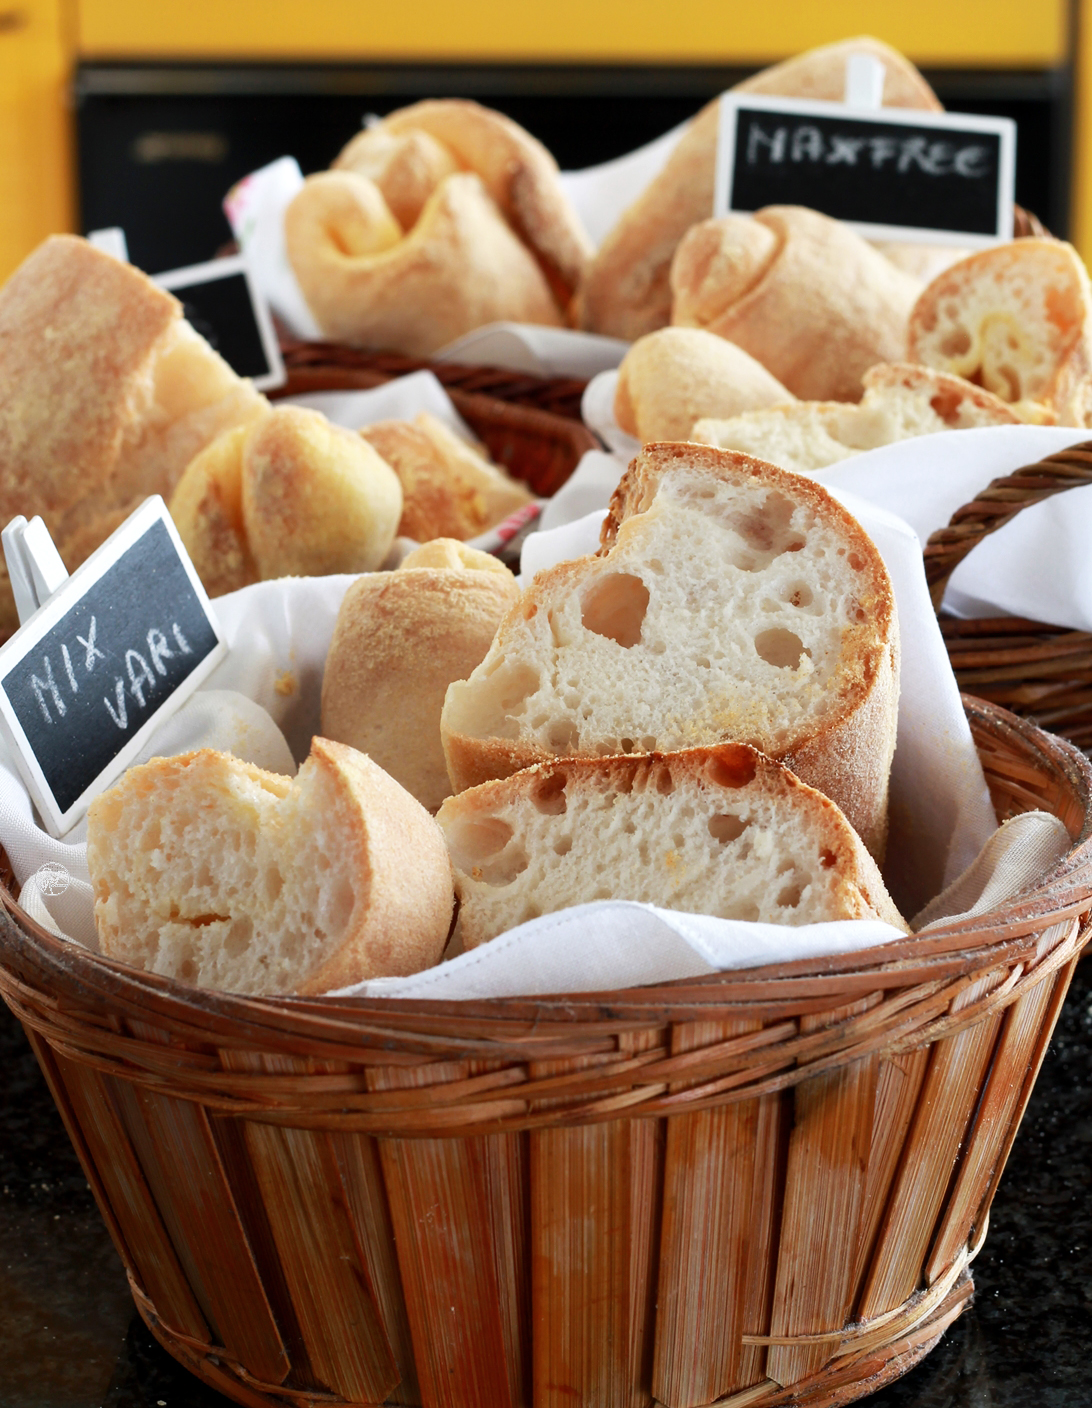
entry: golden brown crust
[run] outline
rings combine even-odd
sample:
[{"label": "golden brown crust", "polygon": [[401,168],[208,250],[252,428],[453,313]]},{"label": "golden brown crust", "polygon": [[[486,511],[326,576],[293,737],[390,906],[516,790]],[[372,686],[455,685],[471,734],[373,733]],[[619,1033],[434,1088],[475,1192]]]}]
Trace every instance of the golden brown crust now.
[{"label": "golden brown crust", "polygon": [[[713,208],[714,170],[718,131],[719,99],[702,108],[663,170],[623,214],[589,264],[582,293],[582,326],[592,331],[632,340],[667,324],[671,317],[670,265],[678,244],[689,228],[708,217]],[[887,70],[884,105],[940,111],[942,107],[919,73],[898,53],[874,38],[862,37],[813,50],[767,69],[738,85],[733,91],[838,101],[844,97],[845,61],[850,53],[866,51],[882,59]]]},{"label": "golden brown crust", "polygon": [[394,572],[365,575],[353,583],[342,602],[326,662],[322,691],[322,732],[369,755],[431,811],[451,792],[440,737],[440,716],[448,684],[467,677],[486,654],[501,620],[520,592],[510,572],[402,567]]},{"label": "golden brown crust", "polygon": [[447,178],[433,191],[413,229],[398,239],[398,227],[375,184],[351,171],[332,171],[310,177],[285,212],[287,254],[308,304],[325,335],[336,340],[425,356],[484,323],[506,319],[556,326],[562,323],[561,312],[535,259],[509,227],[477,176],[465,171]]},{"label": "golden brown crust", "polygon": [[259,573],[250,551],[243,519],[242,490],[243,447],[249,430],[244,425],[223,434],[190,462],[170,499],[169,509],[184,545],[210,597],[223,595],[259,581]]},{"label": "golden brown crust", "polygon": [[[74,569],[148,494],[170,495],[188,462],[222,431],[261,415],[267,408],[263,398],[237,376],[181,318],[181,304],[137,271],[73,236],[53,236],[37,249],[0,289],[0,513],[5,523],[13,514],[42,515],[69,570]],[[18,624],[4,566],[0,567],[0,636]]]},{"label": "golden brown crust", "polygon": [[645,443],[653,441],[680,441],[688,439],[695,421],[708,416],[727,416],[792,400],[792,394],[745,351],[724,339],[696,328],[663,328],[638,340],[627,352],[619,368],[614,407],[616,420],[622,429]]},{"label": "golden brown crust", "polygon": [[[753,217],[729,216],[696,224],[680,242],[671,267],[672,322],[705,329],[739,345],[800,399],[857,401],[862,395],[862,375],[877,362],[891,362],[903,356],[909,317],[921,289],[917,281],[904,274],[842,223],[801,207],[768,207]],[[754,226],[764,227],[776,241],[755,255],[753,247]]]},{"label": "golden brown crust", "polygon": [[371,977],[414,973],[439,961],[450,929],[453,909],[452,877],[445,844],[436,823],[406,790],[366,756],[342,744],[316,737],[312,742],[311,757],[346,794],[356,813],[354,840],[359,858],[358,873],[367,873],[368,889],[365,901],[358,907],[357,924],[334,955],[295,989],[299,995],[311,995],[354,984]]},{"label": "golden brown crust", "polygon": [[561,186],[556,162],[544,146],[511,119],[469,100],[425,100],[387,116],[379,128],[395,135],[424,131],[449,151],[463,168],[476,173],[518,236],[534,254],[563,310],[580,284],[592,245]]}]

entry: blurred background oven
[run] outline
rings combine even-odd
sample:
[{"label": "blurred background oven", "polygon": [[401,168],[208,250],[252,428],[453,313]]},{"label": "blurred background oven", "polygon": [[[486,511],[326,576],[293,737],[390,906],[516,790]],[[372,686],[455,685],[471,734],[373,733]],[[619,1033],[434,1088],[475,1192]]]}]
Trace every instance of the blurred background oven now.
[{"label": "blurred background oven", "polygon": [[0,278],[50,230],[123,226],[133,261],[153,273],[211,257],[230,237],[220,200],[237,178],[280,155],[296,155],[305,173],[326,167],[364,119],[426,96],[468,96],[508,113],[544,141],[564,168],[588,165],[633,149],[691,114],[716,93],[757,68],[810,46],[861,32],[874,32],[919,63],[948,109],[1012,116],[1019,128],[1017,200],[1092,256],[1092,149],[1081,137],[1087,100],[1079,82],[1091,0],[961,0],[959,6],[889,0],[774,0],[765,7],[677,0],[670,7],[639,0],[523,6],[484,0],[455,7],[445,0],[390,7],[335,0],[0,0]]}]

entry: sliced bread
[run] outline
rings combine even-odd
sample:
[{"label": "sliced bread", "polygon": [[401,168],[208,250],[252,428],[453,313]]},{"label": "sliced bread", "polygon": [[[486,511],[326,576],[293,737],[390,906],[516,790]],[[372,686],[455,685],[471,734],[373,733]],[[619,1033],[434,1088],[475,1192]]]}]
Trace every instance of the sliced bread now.
[{"label": "sliced bread", "polygon": [[457,932],[468,949],[536,916],[594,900],[625,899],[724,918],[795,925],[843,919],[881,919],[906,931],[872,859],[835,804],[750,747],[726,744],[674,753],[548,762],[447,799],[437,816],[451,855],[460,907]]},{"label": "sliced bread", "polygon": [[858,405],[835,402],[799,402],[743,413],[727,419],[703,418],[694,425],[688,439],[750,454],[800,474],[815,471],[863,451],[908,438],[948,430],[1021,423],[1016,410],[989,392],[957,376],[916,365],[903,363],[874,365],[864,376],[865,394]]},{"label": "sliced bread", "polygon": [[1009,402],[1047,406],[1059,425],[1092,425],[1092,287],[1080,257],[1071,245],[1052,239],[1024,238],[973,254],[940,274],[921,294],[911,314],[908,327],[908,360],[967,378]]},{"label": "sliced bread", "polygon": [[448,691],[440,724],[454,792],[553,757],[667,751],[725,741],[744,742],[786,762],[802,778],[837,801],[874,856],[882,853],[886,829],[888,779],[895,738],[898,685],[898,633],[892,589],[881,558],[861,526],[819,484],[740,454],[685,443],[647,446],[623,476],[609,508],[598,554],[557,565],[537,576],[505,618],[483,663]]},{"label": "sliced bread", "polygon": [[135,766],[92,803],[88,816],[88,863],[94,890],[96,923],[103,954],[190,984],[249,994],[315,994],[375,976],[411,974],[440,960],[454,907],[450,868],[441,835],[425,810],[366,755],[318,737],[294,781],[210,749]]}]

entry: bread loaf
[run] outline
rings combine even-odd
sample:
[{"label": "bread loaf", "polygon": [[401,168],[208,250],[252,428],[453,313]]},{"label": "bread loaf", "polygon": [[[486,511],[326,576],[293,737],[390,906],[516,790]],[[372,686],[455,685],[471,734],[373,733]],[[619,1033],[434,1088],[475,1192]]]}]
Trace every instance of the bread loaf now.
[{"label": "bread loaf", "polygon": [[857,400],[862,396],[862,375],[875,363],[896,361],[904,355],[908,320],[921,288],[917,281],[901,272],[843,223],[802,207],[767,207],[755,216],[733,215],[696,224],[680,242],[671,267],[672,322],[705,329],[738,344],[801,400]]},{"label": "bread loaf", "polygon": [[867,450],[908,438],[946,430],[1020,423],[1015,411],[994,395],[964,380],[916,364],[879,364],[864,374],[865,395],[858,405],[835,402],[797,402],[746,413],[727,419],[706,418],[696,422],[688,439],[743,452],[798,473],[808,473]]},{"label": "bread loaf", "polygon": [[[54,236],[30,255],[0,290],[0,518],[5,523],[15,514],[42,515],[67,567],[72,571],[151,493],[169,497],[188,463],[223,431],[265,415],[269,405],[219,357],[182,317],[181,303],[134,269],[73,236]],[[5,565],[0,560],[0,636],[18,625]]]},{"label": "bread loaf", "polygon": [[844,919],[880,919],[906,931],[873,860],[836,806],[780,765],[744,745],[725,744],[673,753],[547,762],[447,799],[437,816],[452,858],[459,906],[457,933],[468,950],[538,915],[597,900],[624,899],[728,919],[796,925]]},{"label": "bread loaf", "polygon": [[[714,172],[719,122],[719,99],[714,99],[697,115],[664,168],[620,218],[588,266],[582,294],[582,327],[630,341],[667,324],[671,318],[670,266],[678,244],[689,228],[713,215]],[[941,111],[940,103],[915,68],[895,50],[875,39],[860,37],[815,49],[765,70],[737,85],[730,91],[840,102],[844,100],[846,61],[852,54],[865,53],[880,59],[885,67],[884,106]]]},{"label": "bread loaf", "polygon": [[403,490],[403,511],[397,534],[423,542],[436,538],[468,539],[479,535],[533,499],[530,491],[491,463],[429,412],[422,412],[411,422],[393,420],[374,423],[359,433],[396,472]]},{"label": "bread loaf", "polygon": [[694,445],[648,445],[623,476],[610,506],[598,554],[563,563],[538,575],[509,612],[480,667],[448,691],[440,724],[454,792],[550,758],[674,750],[726,741],[745,742],[784,762],[839,804],[874,856],[882,855],[886,825],[888,779],[895,738],[898,684],[898,630],[890,581],[875,547],[856,521],[817,484],[742,455]]},{"label": "bread loaf", "polygon": [[257,581],[292,575],[318,575],[375,570],[391,548],[402,509],[401,489],[395,472],[356,434],[334,425],[317,411],[280,405],[251,426],[223,437],[190,463],[169,504],[184,544],[209,594],[219,595]]},{"label": "bread loaf", "polygon": [[440,716],[448,684],[465,678],[486,654],[500,621],[520,594],[514,578],[500,562],[481,571],[473,560],[455,566],[415,566],[412,554],[396,571],[363,575],[349,587],[340,608],[322,679],[322,733],[368,754],[427,808],[434,811],[451,791],[440,736]]},{"label": "bread loaf", "polygon": [[183,982],[248,994],[318,993],[376,976],[413,973],[438,961],[447,940],[453,904],[450,868],[440,832],[422,807],[367,757],[343,746],[317,737],[295,781],[211,750],[155,760],[127,771],[120,782],[94,800],[88,814],[88,863],[94,891],[96,924],[103,954]]},{"label": "bread loaf", "polygon": [[[1059,425],[1086,426],[1092,424],[1092,291],[1084,265],[1072,246],[1052,239],[1025,238],[976,253],[943,272],[921,293],[908,322],[908,359],[972,380],[1035,420],[1035,406],[1045,406]],[[1031,415],[1022,407],[1031,402]]]},{"label": "bread loaf", "polygon": [[505,221],[539,265],[560,310],[565,310],[581,281],[591,246],[579,219],[562,187],[556,162],[544,146],[507,116],[466,99],[439,99],[420,102],[394,112],[356,135],[334,163],[335,169],[355,171],[374,180],[407,233],[417,221],[428,199],[446,178],[459,170],[476,174]]},{"label": "bread loaf", "polygon": [[637,340],[626,354],[620,366],[614,405],[615,417],[621,429],[645,442],[689,439],[694,422],[703,417],[727,417],[758,408],[794,400],[790,392],[746,352],[725,339],[696,328],[664,328]]}]

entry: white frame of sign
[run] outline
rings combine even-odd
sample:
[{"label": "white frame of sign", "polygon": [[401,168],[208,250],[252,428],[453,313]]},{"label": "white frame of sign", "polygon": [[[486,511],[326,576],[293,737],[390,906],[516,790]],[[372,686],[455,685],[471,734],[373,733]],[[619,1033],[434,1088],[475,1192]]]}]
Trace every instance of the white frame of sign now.
[{"label": "white frame of sign", "polygon": [[[0,648],[0,730],[47,829],[55,838],[63,837],[83,816],[92,800],[130,765],[152,735],[198,689],[229,652],[226,637],[162,498],[157,495],[146,500]],[[73,608],[76,604],[157,521],[164,524],[218,643],[144,723],[66,811],[61,810],[8,697],[5,686],[8,675]]]},{"label": "white frame of sign", "polygon": [[714,216],[755,213],[731,206],[738,114],[740,108],[790,115],[830,118],[840,117],[857,122],[877,122],[892,125],[995,135],[1000,138],[996,233],[985,235],[957,231],[850,221],[841,221],[865,238],[981,249],[1012,240],[1015,174],[1016,128],[1012,119],[901,108],[872,108],[846,104],[725,92],[720,99],[718,143],[715,173]]},{"label": "white frame of sign", "polygon": [[265,391],[285,385],[287,377],[271,313],[254,280],[245,255],[238,254],[172,270],[152,276],[152,281],[165,290],[176,294],[191,286],[244,275],[264,354],[270,370],[261,376],[250,379],[256,390]]}]

